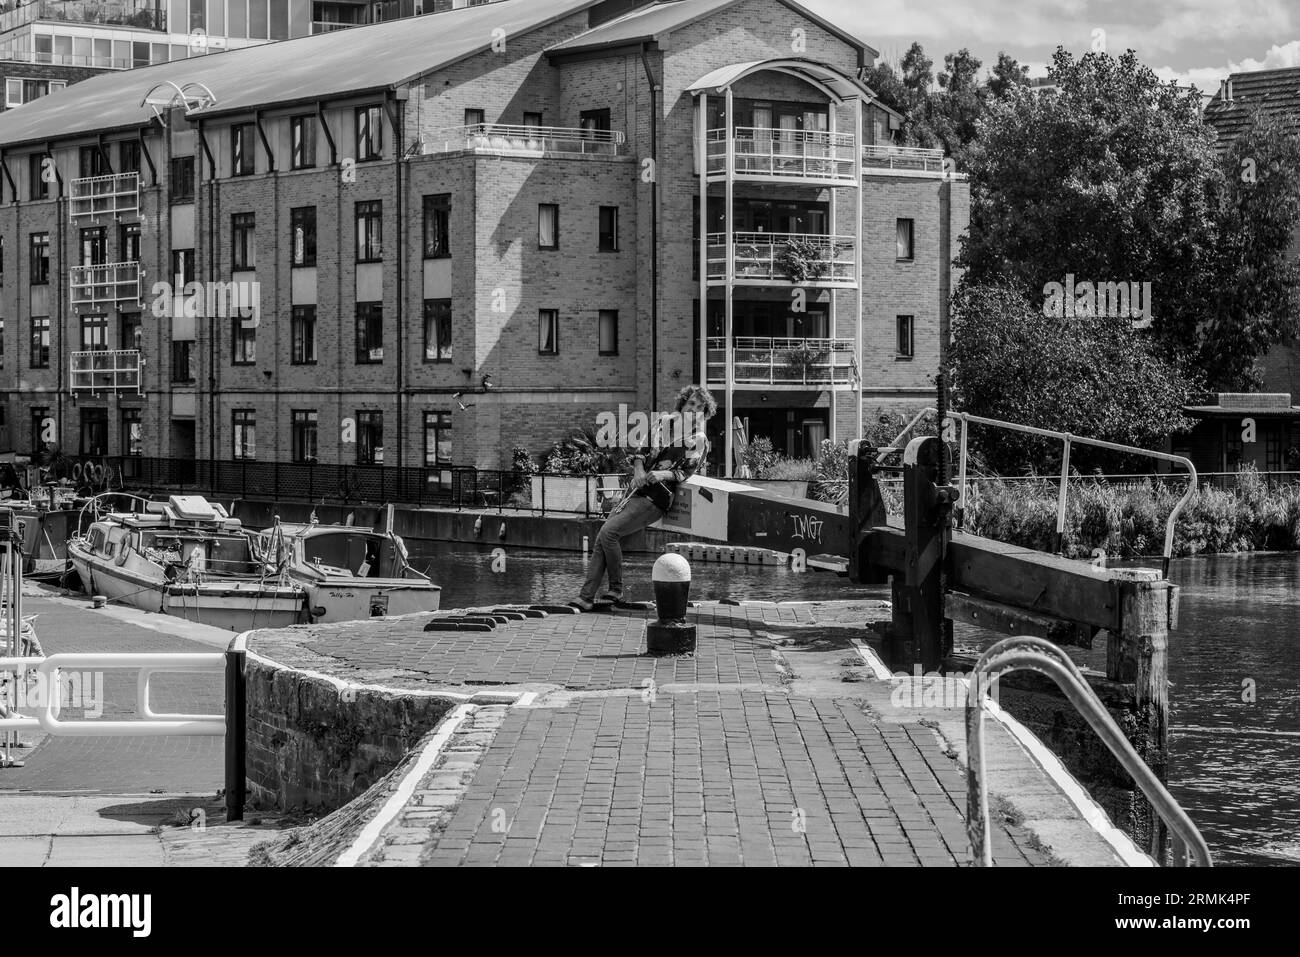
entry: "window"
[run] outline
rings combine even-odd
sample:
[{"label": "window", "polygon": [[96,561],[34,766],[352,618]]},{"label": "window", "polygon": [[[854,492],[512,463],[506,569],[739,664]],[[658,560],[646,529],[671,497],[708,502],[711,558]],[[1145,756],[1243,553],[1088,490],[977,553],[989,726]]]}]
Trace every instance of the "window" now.
[{"label": "window", "polygon": [[539,112],[524,112],[523,117],[523,127],[531,129],[541,128],[544,116]]},{"label": "window", "polygon": [[291,209],[291,262],[293,266],[316,266],[316,207],[309,206]]},{"label": "window", "polygon": [[175,293],[181,293],[186,285],[195,280],[195,252],[193,248],[171,250],[172,263],[171,270]]},{"label": "window", "polygon": [[291,316],[292,364],[313,364],[317,362],[316,332],[316,305],[298,305],[292,307]]},{"label": "window", "polygon": [[49,280],[50,262],[50,247],[48,231],[39,233],[32,233],[30,237],[31,251],[31,285],[47,284]]},{"label": "window", "polygon": [[896,224],[897,250],[897,260],[912,260],[914,256],[913,235],[913,219],[899,219]]},{"label": "window", "polygon": [[913,316],[907,315],[896,316],[896,332],[897,336],[896,353],[897,358],[912,358],[914,353],[913,330]]},{"label": "window", "polygon": [[599,209],[599,251],[618,251],[618,207],[602,206]]},{"label": "window", "polygon": [[29,366],[33,369],[45,369],[50,367],[50,337],[51,321],[49,317],[32,317],[31,323]]},{"label": "window", "polygon": [[356,262],[361,263],[382,261],[382,205],[380,201],[367,201],[355,203],[357,254]]},{"label": "window", "polygon": [[119,143],[119,172],[124,173],[139,172],[141,168],[141,147],[138,140],[124,140]]},{"label": "window", "polygon": [[108,350],[107,334],[108,324],[107,317],[103,315],[82,316],[80,320],[80,347],[82,351],[104,351]]},{"label": "window", "polygon": [[450,258],[449,238],[450,194],[437,194],[423,197],[423,232],[424,258]]},{"label": "window", "polygon": [[3,319],[0,319],[0,369],[3,369],[4,365],[4,328],[5,324]]},{"label": "window", "polygon": [[291,169],[300,169],[311,168],[315,166],[315,140],[316,118],[312,115],[304,115],[291,118],[290,126],[291,134]]},{"label": "window", "polygon": [[356,109],[356,153],[358,162],[378,160],[382,157],[382,131],[381,106],[376,105]]},{"label": "window", "polygon": [[599,355],[606,356],[618,355],[618,312],[614,310],[600,310],[598,320],[598,349]]},{"label": "window", "polygon": [[246,325],[247,320],[243,318],[235,318],[232,322],[232,365],[253,365],[256,360],[256,326]]},{"label": "window", "polygon": [[121,412],[122,440],[122,448],[127,456],[142,456],[143,452],[142,425],[142,413],[140,408],[123,408]]},{"label": "window", "polygon": [[48,407],[33,407],[31,411],[31,447],[34,452],[46,449],[47,440],[52,446],[56,440],[53,435],[46,439],[46,420],[50,419],[50,425],[54,424]]},{"label": "window", "polygon": [[8,77],[5,82],[5,107],[10,108],[16,107],[62,89],[66,88],[66,80],[49,80]]},{"label": "window", "polygon": [[232,270],[250,270],[256,267],[255,214],[250,212],[232,214]]},{"label": "window", "polygon": [[383,348],[382,303],[377,302],[357,303],[357,329],[356,364],[376,364],[383,362]]},{"label": "window", "polygon": [[108,454],[108,417],[106,408],[81,408],[80,413],[80,454],[84,456],[103,456]]},{"label": "window", "polygon": [[142,351],[142,328],[141,317],[139,313],[128,313],[121,316],[119,328],[119,349]]},{"label": "window", "polygon": [[296,463],[316,463],[318,456],[318,414],[316,410],[293,410],[291,414],[291,447],[292,461]]},{"label": "window", "polygon": [[171,382],[176,383],[191,383],[195,382],[194,355],[194,342],[189,340],[173,340],[171,344]]},{"label": "window", "polygon": [[485,114],[483,109],[475,108],[467,108],[464,112],[464,125],[468,127],[473,126],[479,126],[485,124]]},{"label": "window", "polygon": [[232,411],[233,453],[233,458],[237,460],[250,460],[255,458],[256,447],[255,434],[255,411],[248,409],[237,409]]},{"label": "window", "polygon": [[611,117],[609,108],[589,110],[580,112],[580,128],[588,135],[599,133],[608,133],[611,128]]},{"label": "window", "polygon": [[447,411],[424,412],[425,450],[425,467],[431,467],[451,463],[452,415]]},{"label": "window", "polygon": [[31,200],[40,200],[48,198],[50,194],[49,183],[46,178],[47,175],[54,177],[52,159],[48,167],[44,164],[49,154],[41,153],[34,153],[29,156],[29,196]]},{"label": "window", "polygon": [[255,169],[254,124],[234,124],[231,129],[232,165],[232,176],[243,176],[253,174]]},{"label": "window", "polygon": [[555,204],[540,204],[538,208],[538,244],[540,249],[559,249],[558,230],[558,216],[559,206]]},{"label": "window", "polygon": [[542,355],[558,355],[558,310],[544,309],[539,311],[539,322],[538,327],[539,335],[538,352]]},{"label": "window", "polygon": [[119,247],[120,255],[119,262],[139,262],[141,258],[141,231],[140,222],[123,224],[119,226]]},{"label": "window", "polygon": [[383,463],[383,416],[381,412],[373,411],[357,411],[357,465],[377,465]]},{"label": "window", "polygon": [[450,362],[452,357],[451,342],[452,331],[451,316],[451,300],[447,299],[424,300],[424,362]]},{"label": "window", "polygon": [[105,231],[104,227],[94,227],[80,230],[80,264],[84,266],[102,265],[107,262],[106,256],[107,252]]},{"label": "window", "polygon": [[106,175],[110,172],[105,155],[98,146],[82,146],[79,151],[79,176],[83,178]]},{"label": "window", "polygon": [[193,155],[173,158],[169,165],[169,202],[173,204],[190,203],[194,202],[195,194],[195,164]]}]

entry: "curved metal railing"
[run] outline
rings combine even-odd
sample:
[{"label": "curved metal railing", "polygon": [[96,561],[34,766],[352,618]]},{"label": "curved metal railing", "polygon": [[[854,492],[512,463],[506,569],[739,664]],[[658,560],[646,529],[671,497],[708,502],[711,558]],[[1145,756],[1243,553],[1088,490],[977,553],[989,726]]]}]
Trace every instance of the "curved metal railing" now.
[{"label": "curved metal railing", "polygon": [[[992,866],[987,790],[985,786],[983,720],[989,686],[1001,676],[1020,670],[1031,670],[1053,679],[1129,774],[1171,833],[1173,864],[1186,866],[1189,850],[1199,866],[1213,866],[1207,844],[1195,825],[1131,745],[1072,660],[1063,651],[1045,639],[1031,636],[1016,636],[1000,640],[985,651],[970,673],[966,709],[968,807],[967,832],[974,863],[979,866]],[[1153,856],[1159,864],[1159,846],[1152,846]]]},{"label": "curved metal railing", "polygon": [[[958,504],[964,507],[966,502],[967,468],[968,461],[967,442],[969,424],[983,425],[1062,440],[1064,445],[1057,509],[1057,537],[1058,549],[1064,532],[1071,445],[1076,444],[1147,457],[1182,465],[1188,472],[1188,488],[1175,504],[1167,519],[1163,556],[1163,574],[1167,577],[1172,553],[1176,518],[1197,490],[1197,472],[1192,462],[1187,457],[1073,435],[1073,434],[986,418],[965,413],[947,412],[947,418],[961,423],[958,484],[961,497]],[[926,408],[919,411],[887,448],[902,449],[900,442],[927,415],[937,414],[935,408]]]}]

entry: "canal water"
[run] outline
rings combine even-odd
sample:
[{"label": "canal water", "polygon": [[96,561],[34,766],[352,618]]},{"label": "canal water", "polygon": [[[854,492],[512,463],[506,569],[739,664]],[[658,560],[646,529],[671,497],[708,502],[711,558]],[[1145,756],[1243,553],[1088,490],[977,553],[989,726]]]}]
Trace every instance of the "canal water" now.
[{"label": "canal water", "polygon": [[[1172,719],[1170,789],[1205,834],[1218,863],[1300,866],[1300,554],[1182,558],[1172,563],[1171,578],[1182,587],[1179,628],[1171,637]],[[411,542],[413,566],[428,571],[441,587],[443,608],[526,602],[567,602],[576,596],[584,575],[579,554],[509,548],[504,572],[492,572],[491,548]],[[857,586],[826,572],[794,573],[783,567],[722,565],[697,562],[692,564],[692,599],[817,600],[888,597],[888,588]],[[630,599],[650,600],[652,556],[627,556],[624,576]],[[1104,671],[1104,651],[1099,647],[1079,660]],[[958,635],[978,642],[979,634]]]}]

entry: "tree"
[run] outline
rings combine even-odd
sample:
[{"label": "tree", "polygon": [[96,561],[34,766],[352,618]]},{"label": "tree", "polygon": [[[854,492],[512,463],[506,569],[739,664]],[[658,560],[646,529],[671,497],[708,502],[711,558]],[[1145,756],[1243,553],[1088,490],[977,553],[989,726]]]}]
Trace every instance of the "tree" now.
[{"label": "tree", "polygon": [[[1244,194],[1228,182],[1214,147],[1214,132],[1201,121],[1198,92],[1163,83],[1129,51],[1117,59],[1094,52],[1077,61],[1059,47],[1050,73],[1060,92],[992,101],[970,162],[972,201],[970,232],[959,261],[967,270],[964,281],[978,284],[1004,279],[1025,290],[1043,289],[1072,275],[1080,282],[1151,282],[1155,347],[1172,361],[1196,363],[1211,386],[1228,388],[1239,383],[1256,358],[1289,327],[1286,306],[1295,279],[1282,267],[1283,238],[1296,224],[1297,167],[1279,168],[1264,192]],[[1252,142],[1251,149],[1279,163],[1291,161],[1280,132]],[[1245,210],[1272,201],[1275,215],[1264,224],[1247,220]],[[1272,291],[1263,299],[1251,299],[1255,287]],[[1227,347],[1235,351],[1229,363],[1221,353]],[[1233,193],[1251,200],[1236,204]]]},{"label": "tree", "polygon": [[[1181,410],[1196,390],[1196,380],[1155,350],[1150,340],[1125,319],[1097,318],[1054,319],[1044,315],[1042,305],[1030,291],[1006,281],[964,285],[954,297],[952,307],[953,396],[957,408],[976,415],[1147,448],[1158,447],[1167,435],[1191,427]],[[1023,434],[974,427],[969,440],[989,466],[1001,474],[1018,474],[1030,469],[1059,468],[1060,444]],[[1071,450],[1071,466],[1084,470],[1094,465],[1116,468],[1134,464],[1112,455],[1078,445]]]},{"label": "tree", "polygon": [[1028,67],[1020,65],[1016,59],[1000,51],[997,62],[991,71],[987,87],[989,94],[994,98],[1000,100],[1010,99],[1015,90],[1029,88]]},{"label": "tree", "polygon": [[925,55],[922,45],[914,42],[900,62],[901,73],[888,63],[876,64],[864,74],[866,84],[878,97],[883,104],[901,114],[900,145],[933,148],[943,144],[933,127],[932,105],[933,61]]},{"label": "tree", "polygon": [[983,63],[964,48],[957,53],[945,55],[945,70],[937,77],[942,93],[933,98],[931,112],[933,125],[943,143],[946,153],[964,167],[969,146],[976,139],[978,124],[985,111],[985,95],[977,76]]}]

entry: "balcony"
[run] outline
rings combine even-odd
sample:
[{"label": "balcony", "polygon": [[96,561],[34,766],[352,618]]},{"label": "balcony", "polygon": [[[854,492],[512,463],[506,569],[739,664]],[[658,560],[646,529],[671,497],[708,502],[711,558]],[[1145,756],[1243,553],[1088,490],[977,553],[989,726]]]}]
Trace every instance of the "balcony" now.
[{"label": "balcony", "polygon": [[468,126],[447,128],[434,133],[431,141],[424,144],[423,152],[427,155],[469,150],[499,153],[561,153],[614,156],[623,154],[625,150],[625,135],[621,132],[571,128],[490,124],[476,124]]},{"label": "balcony", "polygon": [[[749,127],[737,127],[734,131],[734,174],[737,179],[784,182],[806,181],[810,183],[851,186],[856,183],[854,138],[853,134]],[[725,128],[708,131],[706,156],[708,177],[724,176],[727,170],[728,132]]]},{"label": "balcony", "polygon": [[[734,247],[734,276],[732,280],[735,285],[768,285],[786,283],[817,287],[856,287],[856,239],[852,236],[833,236],[820,234],[766,233],[735,233],[730,237]],[[709,233],[708,238],[707,260],[708,280],[711,284],[724,284],[727,280],[727,233]]]},{"label": "balcony", "polygon": [[85,217],[136,215],[139,209],[139,175],[135,172],[72,179],[70,183],[70,213],[72,218]]},{"label": "balcony", "polygon": [[[850,339],[756,338],[734,337],[732,350],[733,384],[793,389],[854,384],[857,378],[857,367],[854,358],[854,341]],[[724,337],[707,339],[708,385],[725,386],[726,349]]]},{"label": "balcony", "polygon": [[880,145],[863,146],[862,154],[863,172],[867,174],[884,171],[927,174],[944,174],[944,150],[934,149]]},{"label": "balcony", "polygon": [[70,273],[70,298],[72,307],[93,309],[114,306],[123,301],[138,303],[143,299],[142,284],[142,273],[139,262],[129,262],[71,267]]},{"label": "balcony", "polygon": [[167,31],[166,11],[156,8],[151,0],[34,0],[0,15],[0,34],[37,20],[128,26],[142,30]]},{"label": "balcony", "polygon": [[74,392],[114,392],[129,391],[142,392],[142,372],[144,363],[139,350],[99,350],[95,351],[75,351],[70,354],[70,389]]},{"label": "balcony", "polygon": [[324,21],[312,21],[311,28],[311,33],[315,34],[331,32],[339,30],[348,29],[364,25],[366,25],[362,23]]}]

